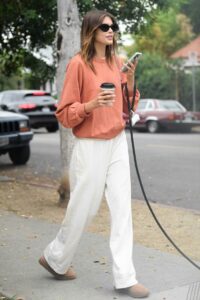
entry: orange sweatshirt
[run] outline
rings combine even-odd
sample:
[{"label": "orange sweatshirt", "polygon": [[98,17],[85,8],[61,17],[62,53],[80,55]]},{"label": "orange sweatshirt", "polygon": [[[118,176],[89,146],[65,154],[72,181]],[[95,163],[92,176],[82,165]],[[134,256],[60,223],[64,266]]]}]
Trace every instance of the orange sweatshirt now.
[{"label": "orange sweatshirt", "polygon": [[[59,122],[65,127],[72,128],[74,135],[81,138],[86,138],[109,139],[114,137],[120,133],[125,127],[125,122],[123,118],[123,98],[122,94],[121,83],[126,82],[126,74],[122,73],[119,71],[122,65],[122,61],[118,58],[114,60],[112,67],[109,67],[104,58],[102,59],[96,58],[92,61],[96,71],[96,74],[92,71],[90,67],[86,65],[79,54],[78,54],[72,58],[67,67],[65,80],[61,97],[56,113],[56,116]],[[116,97],[113,106],[105,107],[99,107],[95,109],[90,113],[86,113],[84,107],[85,103],[95,98],[100,90],[100,85],[104,82],[112,82],[115,86],[115,93]],[[137,90],[136,97],[136,105],[139,99],[139,93]]]}]

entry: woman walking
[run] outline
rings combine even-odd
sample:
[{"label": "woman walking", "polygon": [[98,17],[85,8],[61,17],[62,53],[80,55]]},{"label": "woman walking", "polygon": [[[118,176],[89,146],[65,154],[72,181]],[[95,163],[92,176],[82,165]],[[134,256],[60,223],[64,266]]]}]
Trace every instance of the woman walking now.
[{"label": "woman walking", "polygon": [[[70,199],[66,215],[57,236],[46,248],[39,262],[44,267],[58,279],[75,279],[76,275],[71,266],[72,260],[84,229],[95,215],[100,205],[104,190],[111,216],[111,223],[110,246],[113,263],[113,273],[115,290],[135,298],[146,298],[149,294],[148,290],[136,280],[136,274],[132,259],[133,239],[131,205],[131,192],[129,160],[126,137],[124,132],[125,122],[123,118],[123,100],[122,83],[127,83],[128,91],[131,98],[134,84],[135,64],[129,64],[127,74],[121,74],[122,61],[115,55],[118,26],[114,17],[106,11],[93,10],[87,13],[83,19],[81,31],[81,51],[71,59],[67,67],[65,80],[61,99],[56,114],[59,121],[63,126],[72,128],[75,138],[75,143],[71,159],[70,174]],[[104,82],[111,83],[114,89],[106,91],[100,87]],[[136,96],[136,103],[139,98],[138,90]]]}]

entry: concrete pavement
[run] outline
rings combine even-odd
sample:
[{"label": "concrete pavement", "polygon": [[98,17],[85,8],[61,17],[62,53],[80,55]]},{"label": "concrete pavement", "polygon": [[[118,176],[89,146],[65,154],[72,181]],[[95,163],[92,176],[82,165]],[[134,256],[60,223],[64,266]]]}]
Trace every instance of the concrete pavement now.
[{"label": "concrete pavement", "polygon": [[[113,290],[112,274],[111,267],[111,259],[109,250],[108,239],[96,234],[84,233],[79,247],[74,260],[74,267],[78,276],[76,280],[66,282],[54,280],[52,276],[42,268],[37,262],[44,248],[55,236],[59,228],[59,224],[52,224],[48,222],[24,217],[20,217],[8,212],[0,212],[0,292],[8,296],[21,295],[27,300],[90,300],[132,299],[126,296],[120,295]],[[138,276],[138,280],[150,289],[151,293],[149,300],[200,300],[200,270],[197,270],[184,259],[182,257],[161,252],[157,250],[146,248],[137,244],[134,248],[134,260]]]}]

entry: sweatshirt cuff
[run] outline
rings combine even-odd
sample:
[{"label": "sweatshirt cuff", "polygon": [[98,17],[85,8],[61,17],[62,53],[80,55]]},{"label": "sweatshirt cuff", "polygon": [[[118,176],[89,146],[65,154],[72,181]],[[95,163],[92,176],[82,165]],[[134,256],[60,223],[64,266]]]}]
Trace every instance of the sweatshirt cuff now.
[{"label": "sweatshirt cuff", "polygon": [[91,113],[86,113],[85,110],[85,104],[83,103],[82,105],[81,103],[77,110],[77,112],[80,118],[84,118],[89,116]]}]

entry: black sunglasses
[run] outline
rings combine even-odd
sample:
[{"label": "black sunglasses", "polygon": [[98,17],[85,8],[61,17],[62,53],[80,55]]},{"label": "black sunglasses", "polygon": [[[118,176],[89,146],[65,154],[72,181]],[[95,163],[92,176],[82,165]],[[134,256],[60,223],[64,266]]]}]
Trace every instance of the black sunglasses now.
[{"label": "black sunglasses", "polygon": [[117,32],[119,29],[119,28],[118,24],[114,23],[112,25],[104,24],[104,23],[98,26],[98,28],[104,32],[110,31],[108,30],[111,28],[113,32]]}]

